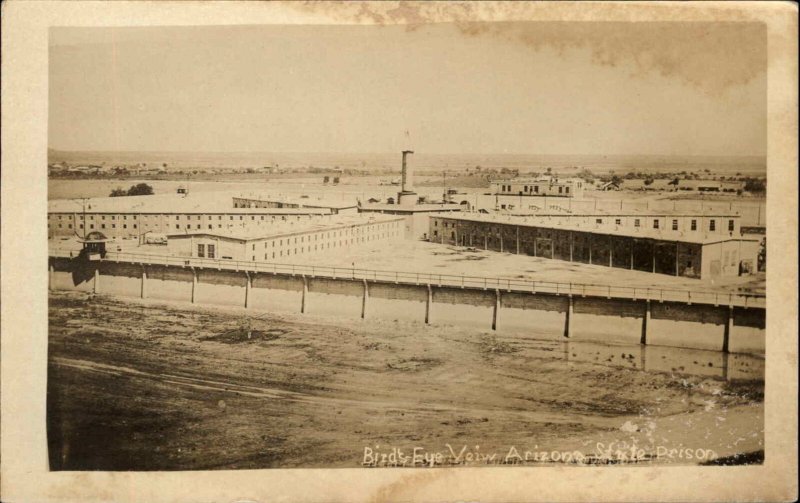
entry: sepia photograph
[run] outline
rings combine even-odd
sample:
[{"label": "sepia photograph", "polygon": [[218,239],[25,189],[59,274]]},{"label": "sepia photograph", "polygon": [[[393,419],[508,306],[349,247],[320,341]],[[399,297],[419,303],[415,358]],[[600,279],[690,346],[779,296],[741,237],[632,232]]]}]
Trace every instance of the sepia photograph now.
[{"label": "sepia photograph", "polygon": [[[31,463],[47,480],[36,501],[137,501],[147,477],[233,477],[262,475],[274,492],[190,493],[193,500],[351,501],[345,480],[374,481],[372,501],[411,500],[408,477],[451,476],[474,482],[508,476],[560,478],[533,500],[616,500],[563,479],[637,470],[652,482],[663,469],[691,470],[691,481],[716,480],[697,501],[731,494],[717,476],[761,470],[796,449],[796,426],[774,431],[775,403],[796,401],[796,344],[796,258],[797,139],[774,140],[784,129],[774,127],[776,75],[796,82],[796,65],[776,68],[772,25],[756,15],[725,16],[725,8],[698,16],[655,14],[632,5],[630,17],[617,16],[618,3],[592,16],[548,15],[544,4],[369,2],[251,4],[255,16],[245,17],[242,3],[193,5],[182,13],[163,5],[121,1],[115,18],[69,16],[36,25],[39,81],[29,81],[42,137],[32,163],[18,169],[3,158],[3,428],[19,420],[41,428]],[[4,403],[28,381],[9,370],[23,365],[37,374],[34,411]],[[438,493],[434,500],[518,501],[521,493]],[[12,357],[24,338],[42,341],[42,358]],[[297,495],[339,479],[338,490],[321,499]],[[42,280],[17,280],[25,255]],[[20,456],[24,448],[9,449],[5,430],[3,462]],[[676,478],[663,498],[688,495]],[[759,499],[763,488],[752,482],[742,500]],[[24,197],[25,171],[40,192]],[[153,485],[148,497],[173,501]],[[3,146],[25,139],[4,133]],[[12,85],[3,86],[4,109]]]},{"label": "sepia photograph", "polygon": [[50,468],[54,470],[177,470],[292,467],[387,467],[645,463],[746,464],[763,462],[766,287],[766,31],[758,23],[532,23],[406,26],[244,26],[50,29],[49,51],[48,247],[50,275],[47,421]]}]

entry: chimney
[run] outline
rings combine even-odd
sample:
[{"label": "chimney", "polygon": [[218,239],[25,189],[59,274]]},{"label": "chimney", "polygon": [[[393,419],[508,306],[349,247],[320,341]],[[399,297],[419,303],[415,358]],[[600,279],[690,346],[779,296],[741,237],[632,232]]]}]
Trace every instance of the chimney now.
[{"label": "chimney", "polygon": [[413,172],[408,169],[407,164],[407,158],[406,160],[408,154],[413,154],[414,152],[410,150],[403,150],[402,153],[402,175],[401,190],[404,192],[409,192],[413,191]]}]

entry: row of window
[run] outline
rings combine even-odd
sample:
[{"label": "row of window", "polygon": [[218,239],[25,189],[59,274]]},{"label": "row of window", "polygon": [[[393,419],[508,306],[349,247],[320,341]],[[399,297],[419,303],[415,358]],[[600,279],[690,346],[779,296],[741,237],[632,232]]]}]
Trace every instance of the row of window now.
[{"label": "row of window", "polygon": [[[716,231],[716,219],[709,219],[709,231]],[[671,229],[676,232],[679,228],[678,219],[673,219],[671,223]],[[732,233],[735,229],[735,221],[731,219],[728,222],[728,231]],[[691,231],[697,231],[697,219],[691,219],[690,226]],[[653,229],[660,229],[660,220],[656,219],[653,222]],[[641,219],[634,219],[634,227],[641,227]],[[443,227],[447,228],[451,224],[454,228],[456,223],[451,223],[443,222]],[[615,225],[622,225],[622,219],[617,218],[615,221]],[[604,220],[601,218],[596,218],[596,224],[602,224]],[[434,219],[434,226],[438,227],[438,221]]]}]

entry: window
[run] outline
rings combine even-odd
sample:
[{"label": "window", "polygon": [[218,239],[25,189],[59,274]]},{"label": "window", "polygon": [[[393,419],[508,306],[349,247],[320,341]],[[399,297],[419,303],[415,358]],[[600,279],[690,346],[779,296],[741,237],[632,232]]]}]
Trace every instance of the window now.
[{"label": "window", "polygon": [[562,193],[563,187],[559,187],[558,190],[560,195]]},{"label": "window", "polygon": [[197,253],[198,257],[203,258],[205,257],[205,245],[203,244],[198,244],[197,247]]},{"label": "window", "polygon": [[94,224],[90,224],[90,229],[94,229]]},{"label": "window", "polygon": [[655,229],[659,229],[659,220],[657,219],[653,221],[653,228]]},{"label": "window", "polygon": [[690,225],[690,227],[692,231],[696,231],[697,229],[697,221],[696,219],[692,219]]},{"label": "window", "polygon": [[711,219],[709,222],[709,230],[711,231],[715,231],[716,227],[716,223],[714,219]]},{"label": "window", "polygon": [[640,227],[640,219],[635,219],[634,222],[634,226],[636,227]]},{"label": "window", "polygon": [[615,225],[621,225],[621,219],[615,219]]},{"label": "window", "polygon": [[733,232],[734,230],[734,220],[729,220],[728,223],[728,230],[729,232]]},{"label": "window", "polygon": [[534,187],[534,192],[537,193],[539,192],[539,187],[540,186],[536,185]]},{"label": "window", "polygon": [[207,249],[208,254],[208,258],[215,258],[215,245],[213,244],[208,244]]},{"label": "window", "polygon": [[175,216],[176,220],[180,220],[180,216],[178,215]]},{"label": "window", "polygon": [[180,227],[179,223],[178,225],[177,223],[175,226],[176,229],[179,229]]},{"label": "window", "polygon": [[569,193],[569,189],[571,189],[569,187],[565,187],[565,193],[569,194],[567,193]]},{"label": "window", "polygon": [[602,218],[597,218],[596,220],[596,224],[602,224],[603,222]]},{"label": "window", "polygon": [[673,219],[672,222],[672,230],[678,231],[678,221],[677,219]]}]

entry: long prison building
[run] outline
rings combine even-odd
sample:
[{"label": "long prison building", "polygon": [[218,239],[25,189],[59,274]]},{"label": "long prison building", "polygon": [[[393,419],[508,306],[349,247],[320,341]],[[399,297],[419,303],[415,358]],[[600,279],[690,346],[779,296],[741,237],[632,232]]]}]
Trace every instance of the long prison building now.
[{"label": "long prison building", "polygon": [[245,261],[279,261],[298,256],[325,252],[330,253],[343,252],[354,246],[381,241],[403,240],[404,232],[404,217],[349,215],[335,218],[331,220],[279,225],[261,228],[241,229],[222,231],[191,231],[168,235],[167,248],[170,255],[197,258],[226,259]]},{"label": "long prison building", "polygon": [[612,215],[557,215],[529,217],[514,217],[474,214],[467,216],[430,216],[430,241],[437,243],[474,247],[489,250],[583,263],[702,279],[750,274],[756,271],[759,240],[742,237],[739,232],[737,215]]},{"label": "long prison building", "polygon": [[48,238],[81,237],[94,231],[100,232],[109,238],[141,238],[151,233],[164,235],[192,231],[211,231],[216,232],[232,230],[246,231],[282,225],[291,222],[322,222],[337,218],[333,209],[323,207],[283,208],[235,208],[229,196],[215,201],[215,194],[198,194],[188,198],[172,196],[137,196],[80,200],[55,200],[48,203]]}]

